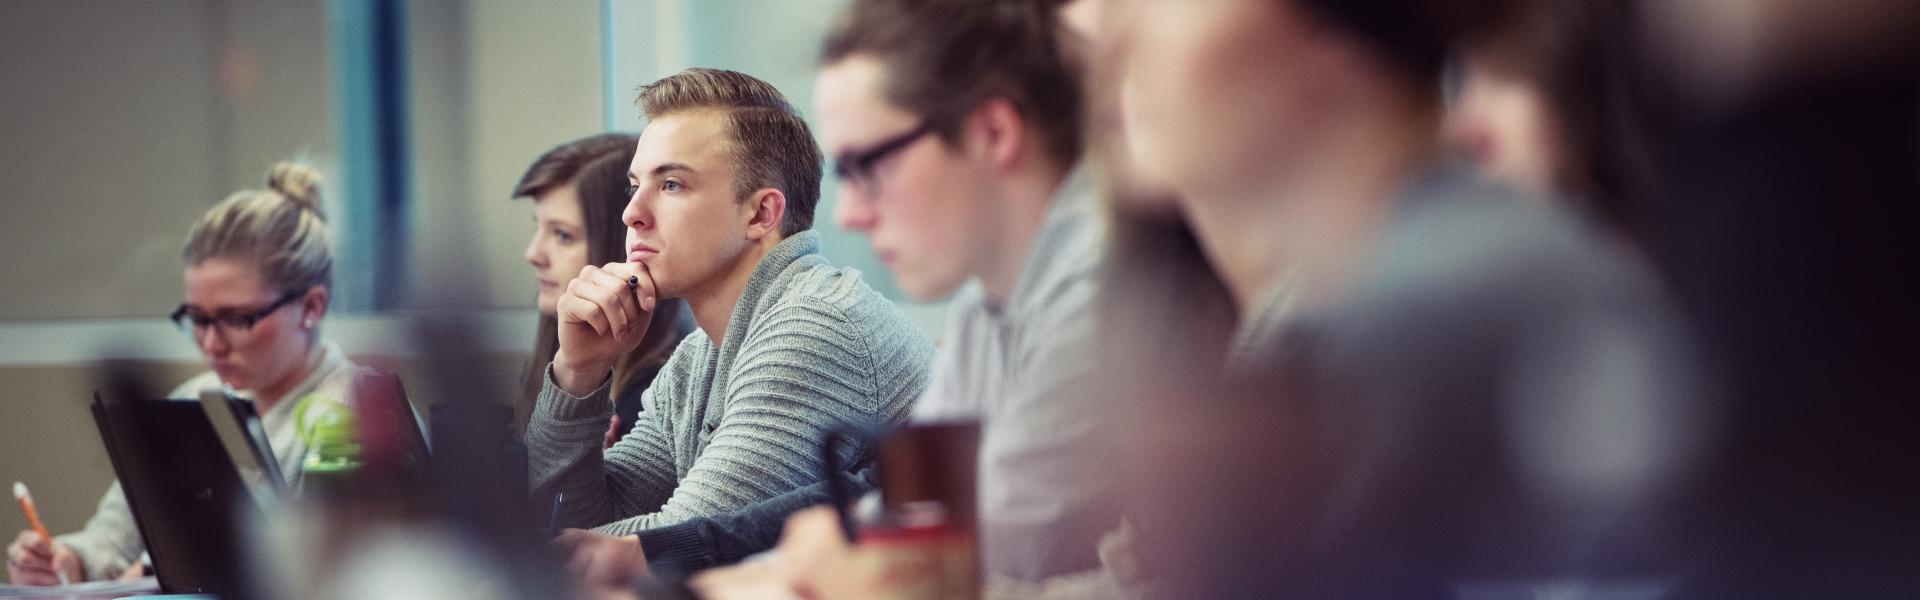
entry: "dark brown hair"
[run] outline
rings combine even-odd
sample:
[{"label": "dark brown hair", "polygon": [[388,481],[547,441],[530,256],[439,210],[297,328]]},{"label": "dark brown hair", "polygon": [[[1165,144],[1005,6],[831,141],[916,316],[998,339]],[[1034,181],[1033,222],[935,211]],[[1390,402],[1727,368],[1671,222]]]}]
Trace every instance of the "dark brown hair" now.
[{"label": "dark brown hair", "polygon": [[1553,141],[1566,160],[1555,166],[1554,185],[1566,191],[1604,223],[1642,242],[1651,230],[1648,200],[1659,188],[1651,155],[1647,101],[1633,61],[1632,1],[1626,0],[1527,0],[1498,28],[1467,42],[1464,51],[1475,56],[1484,67],[1506,72],[1538,87],[1563,138]]},{"label": "dark brown hair", "polygon": [[534,198],[553,188],[572,183],[588,164],[608,155],[624,152],[629,159],[637,143],[637,135],[616,132],[593,135],[564,143],[549,150],[536,159],[513,188],[512,198]]},{"label": "dark brown hair", "polygon": [[656,119],[674,113],[697,110],[716,110],[725,113],[729,125],[731,158],[735,169],[734,194],[742,200],[758,189],[780,190],[786,196],[786,211],[780,229],[782,236],[790,236],[811,228],[815,206],[818,201],[823,158],[808,126],[784,96],[769,83],[742,73],[723,69],[692,68],[642,86],[636,101],[646,119]]},{"label": "dark brown hair", "polygon": [[[624,261],[623,245],[626,228],[620,217],[628,200],[626,175],[638,138],[630,134],[610,133],[583,138],[559,145],[536,159],[514,189],[515,197],[535,197],[561,186],[574,185],[580,203],[588,264],[597,265]],[[656,305],[647,334],[639,346],[619,359],[614,370],[612,395],[617,398],[631,373],[643,370],[657,371],[692,326],[681,300],[662,300]],[[545,370],[558,350],[556,317],[541,315],[535,345],[523,383],[523,392],[515,412],[515,431],[524,429],[543,381]]]},{"label": "dark brown hair", "polygon": [[1377,50],[1413,82],[1424,88],[1437,89],[1446,56],[1464,39],[1505,22],[1517,0],[1291,0],[1331,24],[1355,35]]},{"label": "dark brown hair", "polygon": [[823,44],[821,63],[832,64],[862,53],[878,58],[886,72],[886,96],[891,103],[924,117],[946,142],[952,143],[965,116],[988,99],[1004,98],[1014,106],[1026,124],[1038,131],[1047,156],[1067,166],[1080,158],[1083,132],[1081,72],[1064,47],[1056,10],[1060,0],[856,0],[847,7]]}]

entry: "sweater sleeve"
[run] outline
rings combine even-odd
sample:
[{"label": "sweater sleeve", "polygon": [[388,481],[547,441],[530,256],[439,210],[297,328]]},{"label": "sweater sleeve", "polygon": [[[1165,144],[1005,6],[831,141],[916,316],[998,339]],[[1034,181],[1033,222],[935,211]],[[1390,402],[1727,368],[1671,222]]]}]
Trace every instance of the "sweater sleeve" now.
[{"label": "sweater sleeve", "polygon": [[[826,482],[815,482],[736,511],[638,532],[641,546],[653,571],[660,574],[687,575],[709,568],[736,563],[754,554],[772,549],[778,542],[786,519],[801,509],[832,502]],[[842,472],[835,477],[858,498],[872,488],[866,476]]]},{"label": "sweater sleeve", "polygon": [[643,394],[644,409],[631,432],[610,449],[602,450],[603,438],[612,409],[607,382],[584,397],[572,396],[553,382],[550,364],[526,437],[531,491],[535,506],[546,506],[564,493],[558,524],[564,527],[589,528],[605,524],[625,515],[642,514],[659,509],[674,486],[675,472],[672,455],[666,436],[671,424],[664,423],[667,411],[657,410],[656,399],[671,392],[659,388],[671,386],[671,364]]},{"label": "sweater sleeve", "polygon": [[[820,444],[828,432],[844,426],[872,427],[890,425],[904,419],[910,400],[924,391],[930,344],[904,320],[889,328],[849,317],[845,311],[825,302],[800,298],[769,312],[744,339],[734,362],[724,405],[705,412],[703,423],[685,423],[678,426],[698,429],[705,446],[660,509],[602,527],[603,532],[622,536],[695,518],[737,510],[820,480]],[[849,445],[838,458],[843,465],[865,455],[865,448]],[[884,364],[876,367],[876,355],[887,354]],[[918,360],[894,360],[893,355],[905,355]]]},{"label": "sweater sleeve", "polygon": [[117,576],[136,561],[144,550],[143,541],[119,482],[115,481],[100,501],[94,514],[81,531],[58,536],[55,541],[71,548],[80,559],[88,580],[110,579]]}]

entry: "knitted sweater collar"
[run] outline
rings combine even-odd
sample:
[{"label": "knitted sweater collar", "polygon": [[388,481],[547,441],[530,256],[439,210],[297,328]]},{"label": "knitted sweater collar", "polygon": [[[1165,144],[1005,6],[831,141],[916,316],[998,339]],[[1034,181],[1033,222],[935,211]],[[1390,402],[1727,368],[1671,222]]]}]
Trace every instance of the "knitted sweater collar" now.
[{"label": "knitted sweater collar", "polygon": [[820,249],[820,236],[816,231],[808,230],[796,234],[782,241],[764,256],[754,270],[735,305],[725,332],[726,347],[738,347],[738,340],[742,340],[753,316],[758,310],[762,302],[776,300],[778,295],[769,293],[781,287],[780,278],[790,267],[808,257],[817,257]]}]

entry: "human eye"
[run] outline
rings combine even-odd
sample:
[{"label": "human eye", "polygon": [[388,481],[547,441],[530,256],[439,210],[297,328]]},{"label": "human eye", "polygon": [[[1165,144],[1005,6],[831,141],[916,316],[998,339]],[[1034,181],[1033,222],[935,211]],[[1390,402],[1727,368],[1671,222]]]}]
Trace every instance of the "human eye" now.
[{"label": "human eye", "polygon": [[217,320],[225,328],[229,330],[239,330],[243,331],[250,330],[260,319],[260,317],[245,315],[222,315],[211,320]]},{"label": "human eye", "polygon": [[556,228],[552,230],[554,238],[561,244],[566,245],[572,244],[577,239],[575,235],[563,229]]},{"label": "human eye", "polygon": [[661,191],[666,192],[677,192],[682,190],[684,186],[678,180],[668,179],[661,183]]},{"label": "human eye", "polygon": [[627,198],[631,198],[636,195],[639,190],[639,186],[630,183],[625,189],[625,195]]},{"label": "human eye", "polygon": [[212,326],[218,319],[210,315],[199,313],[190,313],[185,314],[185,318],[195,327],[201,329],[205,329]]}]

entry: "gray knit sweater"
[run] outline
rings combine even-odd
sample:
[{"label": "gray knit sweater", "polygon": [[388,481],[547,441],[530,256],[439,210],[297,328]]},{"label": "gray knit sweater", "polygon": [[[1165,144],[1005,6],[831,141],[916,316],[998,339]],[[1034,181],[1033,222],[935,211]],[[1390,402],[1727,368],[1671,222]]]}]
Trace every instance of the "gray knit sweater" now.
[{"label": "gray knit sweater", "polygon": [[[600,444],[611,410],[606,384],[584,397],[571,396],[553,383],[550,368],[526,435],[533,500],[542,508],[564,493],[558,524],[567,527],[594,527],[617,536],[737,509],[814,482],[821,476],[820,443],[826,432],[840,426],[887,427],[904,421],[925,386],[933,350],[930,341],[889,301],[864,283],[856,270],[833,267],[818,255],[819,235],[808,230],[779,243],[756,267],[732,313],[721,348],[697,329],[683,341],[643,395],[643,412],[632,431],[604,453]],[[840,465],[865,461],[866,448],[848,447]]]}]

